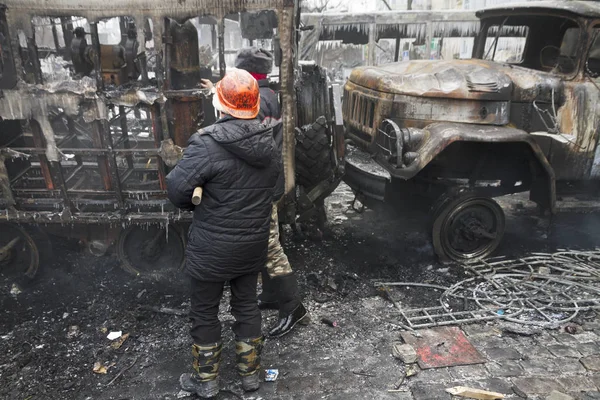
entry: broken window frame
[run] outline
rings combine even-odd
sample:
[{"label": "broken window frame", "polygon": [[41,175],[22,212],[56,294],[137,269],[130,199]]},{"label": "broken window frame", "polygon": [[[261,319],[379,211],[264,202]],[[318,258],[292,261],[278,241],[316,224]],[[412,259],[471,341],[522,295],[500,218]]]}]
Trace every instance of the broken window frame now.
[{"label": "broken window frame", "polygon": [[[585,24],[584,20],[575,16],[568,16],[563,14],[547,13],[535,13],[527,14],[523,13],[487,17],[481,20],[481,28],[476,38],[473,50],[473,59],[486,59],[486,41],[488,37],[489,28],[494,25],[501,25],[502,21],[509,20],[509,26],[528,26],[529,36],[528,34],[523,53],[524,57],[523,62],[513,64],[537,71],[545,71],[539,66],[536,68],[525,64],[530,51],[534,50],[532,42],[541,35],[544,36],[544,32],[536,32],[535,23],[539,24],[539,21],[534,21],[535,18],[561,19],[567,22],[573,23],[580,30],[579,42],[583,41],[583,35]],[[563,76],[566,79],[573,79],[580,73],[581,69],[583,54],[581,47],[578,47],[576,56],[574,57],[575,63],[573,71],[566,73],[555,71],[552,73]],[[560,48],[565,35],[566,30],[571,28],[567,27],[561,36],[560,43],[556,47]],[[531,19],[531,23],[527,24],[527,19]],[[543,50],[539,48],[538,53]]]}]

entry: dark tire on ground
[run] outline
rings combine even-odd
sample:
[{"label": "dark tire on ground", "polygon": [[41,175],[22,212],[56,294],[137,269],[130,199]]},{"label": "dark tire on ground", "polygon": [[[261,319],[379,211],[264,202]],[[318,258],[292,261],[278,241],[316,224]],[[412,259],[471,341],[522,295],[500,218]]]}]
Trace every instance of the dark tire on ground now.
[{"label": "dark tire on ground", "polygon": [[135,276],[159,281],[169,277],[175,272],[182,269],[185,263],[185,256],[186,238],[179,226],[171,225],[167,226],[153,225],[146,227],[133,225],[121,232],[118,240],[116,251],[122,267],[125,271]]},{"label": "dark tire on ground", "polygon": [[326,118],[322,116],[307,129],[303,129],[303,134],[297,135],[296,150],[296,183],[304,187],[307,192],[311,190],[316,185],[322,181],[330,178],[333,173],[333,168],[331,156],[331,145],[329,136],[326,129],[327,125]]},{"label": "dark tire on ground", "polygon": [[41,264],[52,261],[52,246],[47,234],[38,226],[22,226],[11,223],[1,224],[0,231],[0,272],[0,276],[7,277],[17,280],[22,278],[33,279],[36,275]]},{"label": "dark tire on ground", "polygon": [[464,193],[453,198],[446,198],[434,207],[434,220],[432,228],[432,237],[434,250],[442,262],[452,261],[466,263],[490,256],[496,249],[501,242],[504,234],[505,224],[505,218],[503,210],[493,199],[468,193]]}]

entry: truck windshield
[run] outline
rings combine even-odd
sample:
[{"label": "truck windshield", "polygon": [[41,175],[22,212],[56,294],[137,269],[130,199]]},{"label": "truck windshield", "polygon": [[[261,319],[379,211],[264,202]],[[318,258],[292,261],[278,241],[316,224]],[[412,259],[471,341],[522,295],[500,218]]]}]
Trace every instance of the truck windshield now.
[{"label": "truck windshield", "polygon": [[522,15],[518,16],[488,18],[482,24],[482,30],[480,37],[483,41],[483,45],[478,49],[479,53],[477,57],[498,62],[514,64],[533,69],[549,72],[572,75],[577,69],[580,52],[579,46],[580,40],[580,28],[576,21],[567,18],[552,16]]}]

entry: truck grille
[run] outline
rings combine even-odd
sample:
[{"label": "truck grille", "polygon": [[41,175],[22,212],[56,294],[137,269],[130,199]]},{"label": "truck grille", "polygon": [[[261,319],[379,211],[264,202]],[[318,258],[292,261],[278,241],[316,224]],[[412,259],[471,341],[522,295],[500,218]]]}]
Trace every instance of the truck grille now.
[{"label": "truck grille", "polygon": [[373,127],[375,118],[375,101],[357,92],[350,92],[345,89],[344,94],[344,115],[351,121],[366,128],[367,132],[374,128]]}]

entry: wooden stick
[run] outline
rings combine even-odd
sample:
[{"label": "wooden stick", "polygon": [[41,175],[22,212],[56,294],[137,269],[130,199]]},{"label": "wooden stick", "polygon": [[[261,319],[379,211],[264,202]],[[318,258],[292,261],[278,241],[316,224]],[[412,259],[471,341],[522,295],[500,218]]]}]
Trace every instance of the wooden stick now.
[{"label": "wooden stick", "polygon": [[139,356],[135,358],[131,365],[122,369],[107,385],[108,386],[112,384],[114,382],[125,372],[133,367],[137,361]]},{"label": "wooden stick", "polygon": [[201,187],[196,187],[193,192],[192,199],[192,203],[196,206],[200,204],[201,202],[203,192],[203,188]]},{"label": "wooden stick", "polygon": [[164,307],[157,307],[144,305],[140,305],[138,309],[149,311],[154,311],[152,312],[167,314],[181,316],[185,316],[189,315],[187,311],[170,308]]}]

